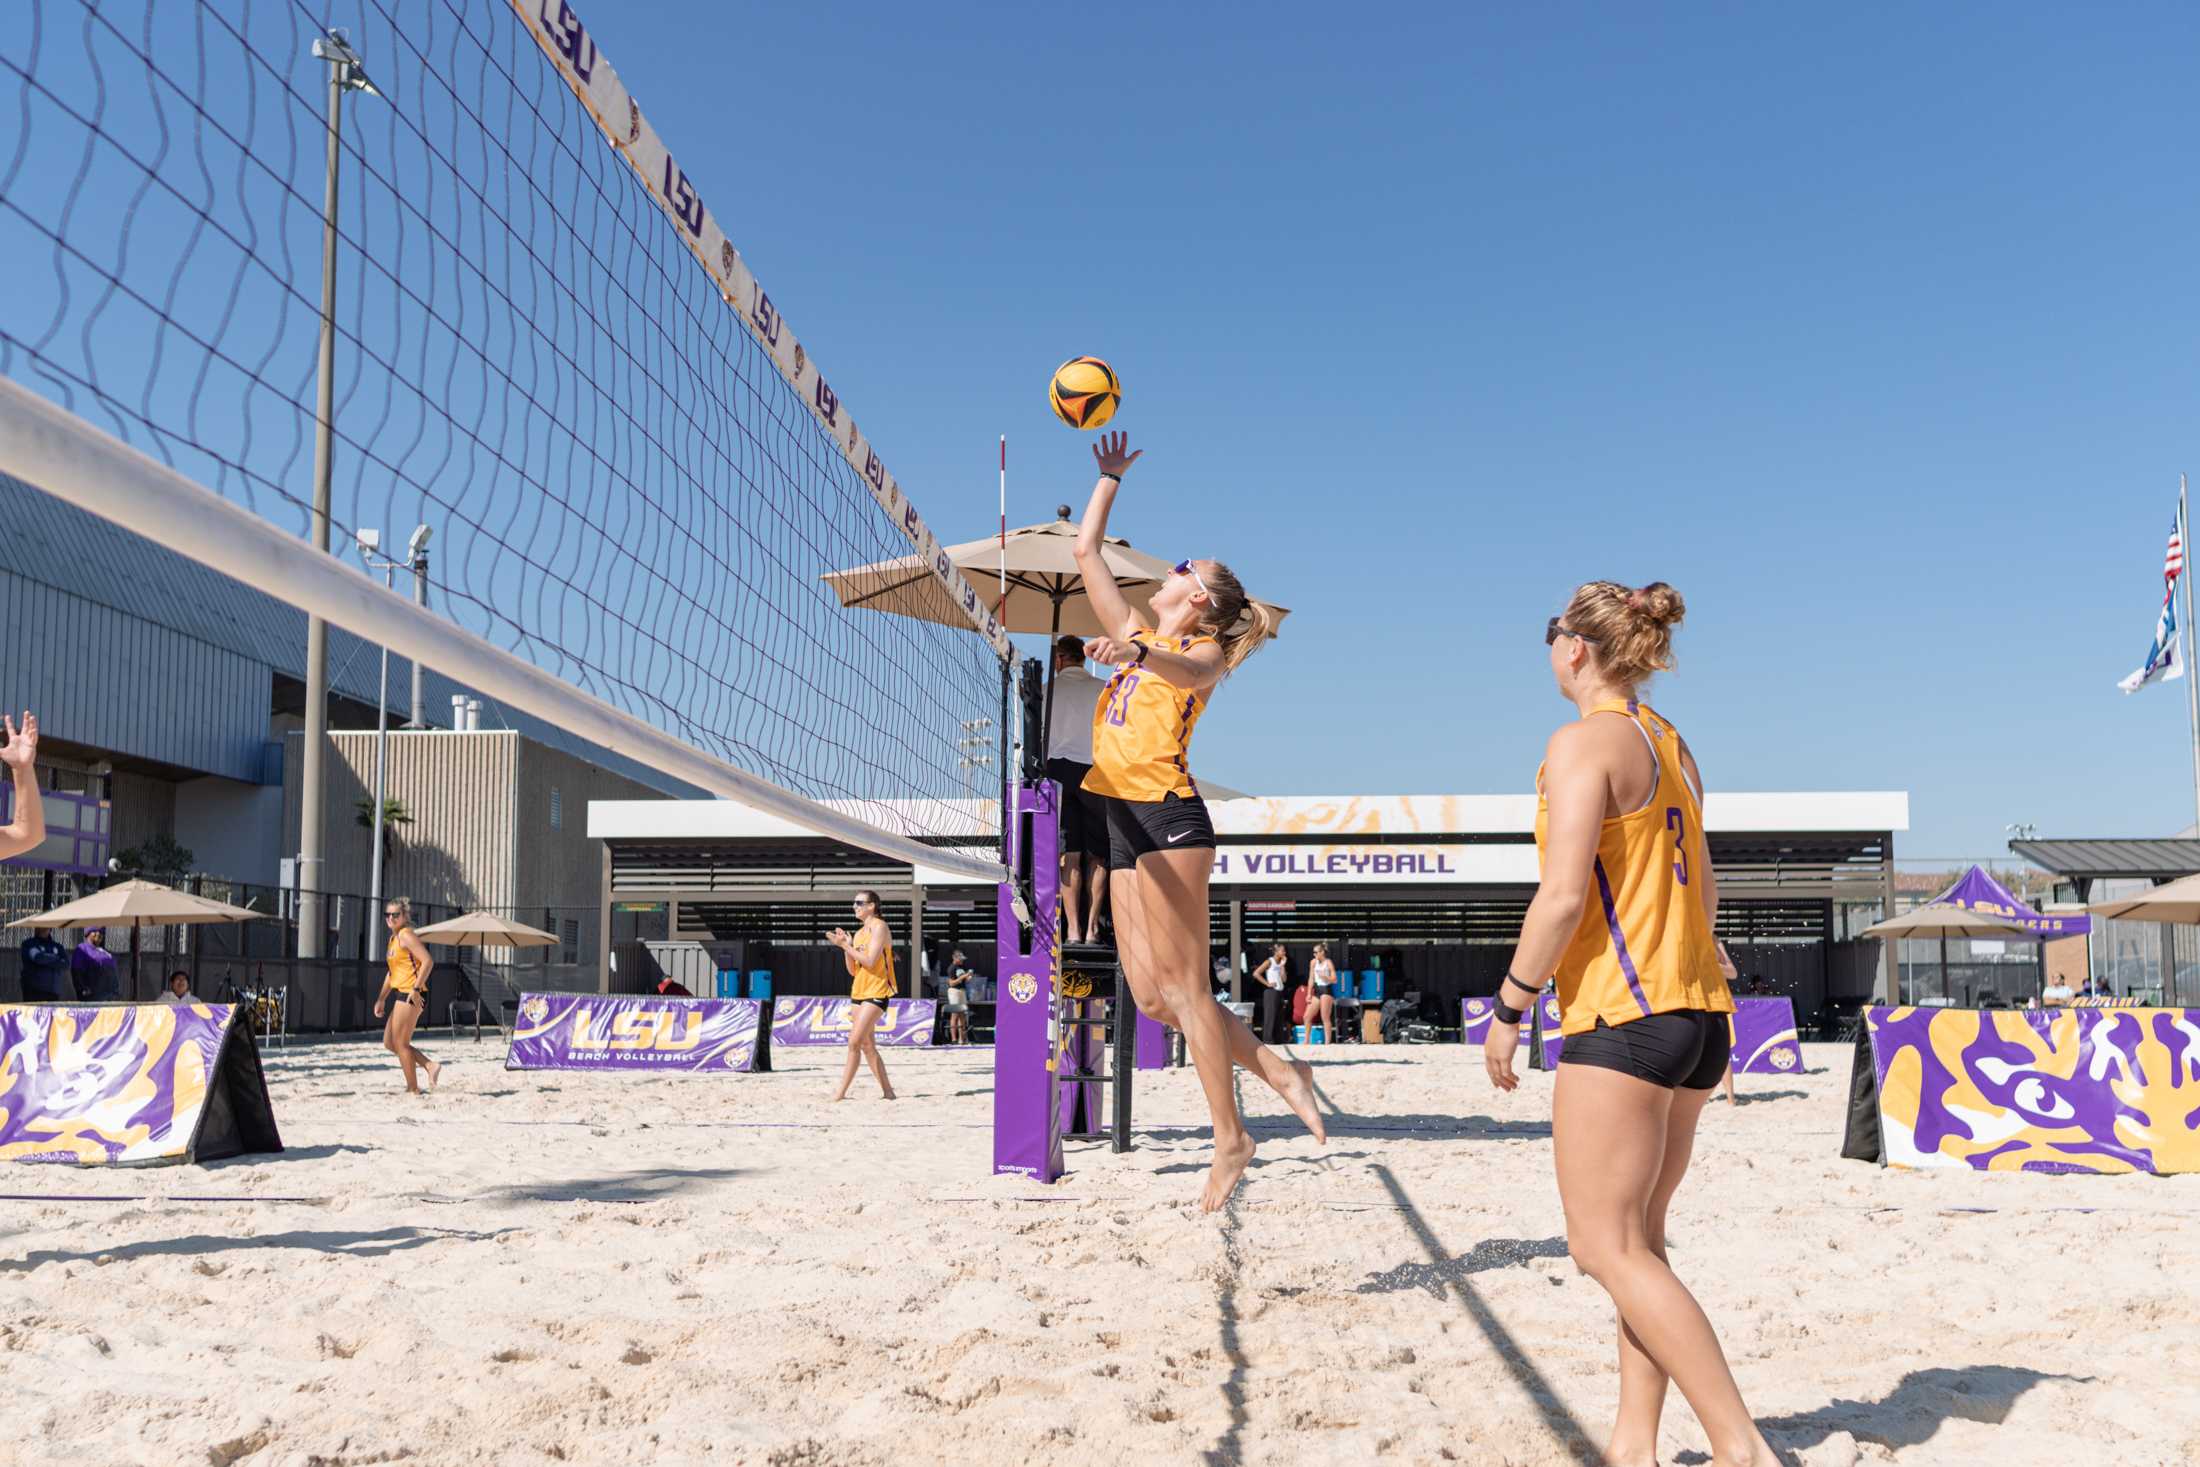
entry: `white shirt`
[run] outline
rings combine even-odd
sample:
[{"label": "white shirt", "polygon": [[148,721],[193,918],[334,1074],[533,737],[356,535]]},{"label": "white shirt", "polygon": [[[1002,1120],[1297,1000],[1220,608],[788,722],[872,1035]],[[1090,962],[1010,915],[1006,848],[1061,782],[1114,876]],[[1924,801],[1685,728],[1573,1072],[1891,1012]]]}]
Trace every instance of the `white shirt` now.
[{"label": "white shirt", "polygon": [[164,987],[160,996],[160,1001],[176,1005],[195,1004],[200,1001],[195,993],[188,991],[180,997],[174,993],[172,989]]},{"label": "white shirt", "polygon": [[1094,716],[1106,683],[1094,676],[1081,665],[1058,672],[1055,677],[1047,759],[1065,759],[1088,766],[1093,760],[1092,736]]}]

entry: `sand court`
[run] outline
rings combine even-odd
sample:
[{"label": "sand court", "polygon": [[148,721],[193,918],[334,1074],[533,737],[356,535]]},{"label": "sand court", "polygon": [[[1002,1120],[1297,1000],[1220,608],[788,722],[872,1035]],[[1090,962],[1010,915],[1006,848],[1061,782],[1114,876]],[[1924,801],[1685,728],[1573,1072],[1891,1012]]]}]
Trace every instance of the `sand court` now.
[{"label": "sand court", "polygon": [[[1564,1463],[1602,1436],[1616,1397],[1609,1304],[1568,1260],[1548,1149],[1549,1075],[1499,1096],[1464,1046],[1370,1048],[1314,1057],[1333,1139],[1317,1149],[1259,1085],[1240,1084],[1262,1150],[1234,1207],[1212,1219],[1195,1212],[1208,1135],[1191,1071],[1140,1075],[1136,1150],[1072,1145],[1070,1177],[1052,1189],[988,1176],[991,1053],[982,1049],[892,1051],[887,1061],[903,1100],[827,1102],[838,1053],[786,1050],[772,1075],[509,1074],[496,1047],[429,1040],[452,1064],[439,1095],[408,1101],[374,1042],[299,1043],[266,1059],[285,1155],[130,1171],[14,1166],[1,1177],[0,1331],[13,1421],[4,1460],[271,1464],[409,1462],[1014,1463],[1074,1451],[1160,1462]],[[1745,1079],[1741,1107],[1713,1103],[1673,1223],[1673,1259],[1714,1317],[1754,1411],[1800,1462],[2178,1462],[2200,1457],[2200,1403],[2178,1380],[2195,1328],[2182,1272],[2200,1179],[1891,1172],[1837,1159],[1848,1050],[1811,1045],[1803,1075]],[[1664,1461],[1706,1461],[1694,1420],[1676,1395],[1668,1409]]]}]

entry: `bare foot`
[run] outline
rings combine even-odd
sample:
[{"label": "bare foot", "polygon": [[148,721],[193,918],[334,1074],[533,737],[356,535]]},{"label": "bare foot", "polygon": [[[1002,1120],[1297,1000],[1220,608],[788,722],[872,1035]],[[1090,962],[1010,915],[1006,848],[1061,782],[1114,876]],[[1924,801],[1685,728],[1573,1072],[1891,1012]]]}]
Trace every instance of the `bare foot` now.
[{"label": "bare foot", "polygon": [[1201,1210],[1212,1213],[1225,1205],[1255,1154],[1255,1143],[1248,1133],[1241,1132],[1234,1143],[1225,1143],[1218,1140],[1201,1200]]},{"label": "bare foot", "polygon": [[1311,1067],[1306,1060],[1294,1058],[1291,1062],[1292,1079],[1278,1092],[1293,1112],[1307,1127],[1318,1143],[1326,1144],[1326,1129],[1316,1104]]},{"label": "bare foot", "polygon": [[439,1062],[429,1062],[427,1066],[428,1078],[428,1089],[432,1091],[438,1082],[443,1064]]},{"label": "bare foot", "polygon": [[845,1092],[837,1093],[830,1098],[833,1103],[838,1103],[843,1101],[847,1098]]},{"label": "bare foot", "polygon": [[898,1099],[897,1093],[890,1088],[882,1089],[882,1099],[889,1101]]}]

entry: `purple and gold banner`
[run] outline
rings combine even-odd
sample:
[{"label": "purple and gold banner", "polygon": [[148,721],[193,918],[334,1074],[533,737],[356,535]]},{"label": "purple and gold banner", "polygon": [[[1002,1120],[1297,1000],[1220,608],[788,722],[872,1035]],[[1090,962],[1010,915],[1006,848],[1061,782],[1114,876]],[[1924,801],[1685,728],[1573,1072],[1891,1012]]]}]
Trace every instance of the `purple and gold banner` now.
[{"label": "purple and gold banner", "polygon": [[1799,1074],[1803,1066],[1792,1000],[1784,996],[1735,996],[1736,1009],[1729,1022],[1732,1041],[1730,1068],[1736,1074],[1764,1073]]},{"label": "purple and gold banner", "polygon": [[[1969,1167],[1976,1170],[2164,1174],[2200,1171],[2200,1009],[2162,1009],[2025,1011],[1870,1007],[1852,1088],[1856,1097],[1845,1154],[1906,1167]],[[1859,1130],[1875,1118],[1878,1144]]]},{"label": "purple and gold banner", "polygon": [[1536,1031],[1538,1068],[1555,1071],[1560,1062],[1563,1040],[1561,1031],[1562,1009],[1554,987],[1546,988],[1537,1001],[1533,1015]]},{"label": "purple and gold banner", "polygon": [[[775,1045],[845,1046],[852,1024],[854,1000],[822,996],[776,997],[771,1024],[771,1042]],[[928,1046],[933,1043],[938,1001],[930,999],[891,999],[873,1035],[880,1046]]]},{"label": "purple and gold banner", "polygon": [[725,1000],[644,995],[552,994],[523,994],[507,1055],[507,1070],[657,1070],[743,1072],[755,1069],[761,1003],[754,1000]]},{"label": "purple and gold banner", "polygon": [[[1494,1017],[1493,1001],[1488,998],[1467,998],[1462,1000],[1462,1041],[1468,1045],[1477,1046],[1483,1045]],[[1524,1045],[1532,1038],[1532,1019],[1525,1014],[1519,1026],[1521,1039]]]},{"label": "purple and gold banner", "polygon": [[[249,1151],[280,1151],[250,1031],[239,1025],[233,1035],[234,1004],[144,1005],[0,1005],[0,1160],[101,1164],[135,1164],[210,1160]],[[221,1099],[213,1128],[208,1127],[209,1099]]]}]

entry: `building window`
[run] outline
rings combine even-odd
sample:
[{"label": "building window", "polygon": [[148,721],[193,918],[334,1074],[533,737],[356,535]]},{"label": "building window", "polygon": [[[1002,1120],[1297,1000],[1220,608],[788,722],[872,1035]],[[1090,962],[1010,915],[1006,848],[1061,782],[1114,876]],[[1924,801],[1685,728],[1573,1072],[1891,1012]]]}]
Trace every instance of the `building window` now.
[{"label": "building window", "polygon": [[570,918],[564,920],[562,926],[563,948],[562,961],[567,965],[577,964],[579,960],[579,947],[580,925],[578,919]]},{"label": "building window", "polygon": [[550,792],[550,825],[553,830],[562,828],[562,801],[561,792],[558,787],[552,786]]}]

